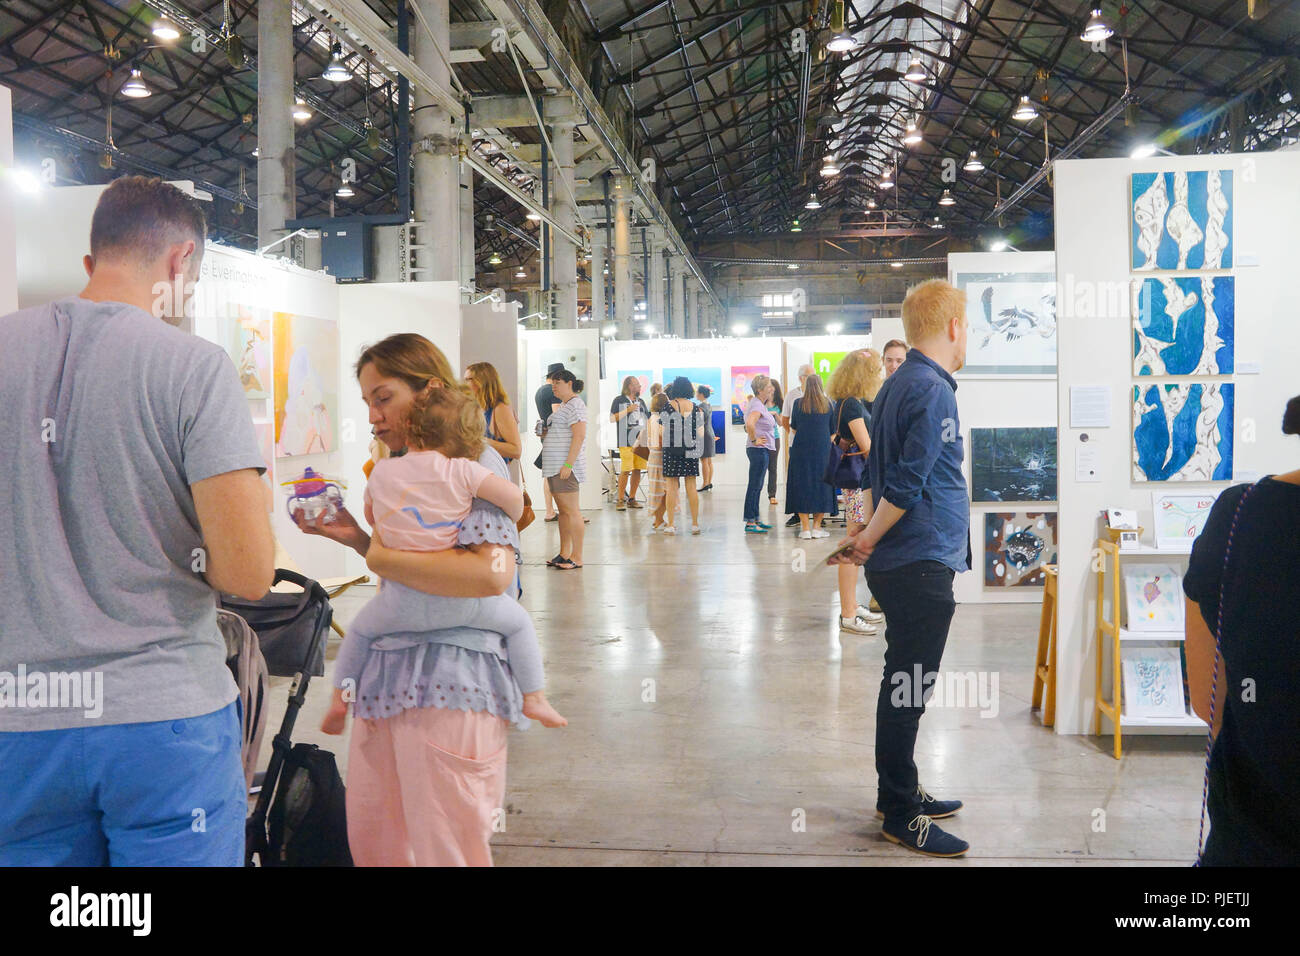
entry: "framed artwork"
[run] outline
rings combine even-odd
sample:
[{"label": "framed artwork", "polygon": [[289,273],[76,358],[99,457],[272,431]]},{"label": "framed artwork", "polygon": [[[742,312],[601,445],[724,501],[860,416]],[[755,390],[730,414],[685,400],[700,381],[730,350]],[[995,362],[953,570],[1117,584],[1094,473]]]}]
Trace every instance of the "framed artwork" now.
[{"label": "framed artwork", "polygon": [[770,375],[769,366],[759,366],[730,366],[731,395],[730,399],[731,411],[731,419],[733,423],[743,422],[743,408],[751,396],[750,389],[750,383],[757,374]]},{"label": "framed artwork", "polygon": [[649,388],[653,381],[653,370],[626,370],[617,372],[615,382],[617,390],[621,393],[624,379],[630,376],[635,378],[639,381],[641,388],[641,396],[648,402]]},{"label": "framed artwork", "polygon": [[972,461],[971,474],[972,500],[978,502],[1023,501],[1055,501],[1057,496],[1057,429],[1053,427],[1031,427],[1027,428],[971,428]]},{"label": "framed artwork", "polygon": [[715,404],[723,394],[722,387],[722,372],[720,367],[685,367],[681,368],[664,368],[662,381],[666,390],[676,377],[685,375],[691,382],[694,389],[703,384],[710,389],[710,405]]},{"label": "framed artwork", "polygon": [[254,401],[270,397],[272,384],[271,369],[271,323],[267,311],[237,304],[235,317],[224,318],[224,346],[237,368],[246,398]]},{"label": "framed artwork", "polygon": [[1191,384],[1155,384],[1135,386],[1133,390],[1133,468],[1135,481],[1223,481],[1232,479],[1235,388],[1231,383],[1208,382]]},{"label": "framed artwork", "polygon": [[1155,544],[1159,549],[1190,550],[1193,542],[1201,533],[1217,498],[1217,492],[1203,492],[1185,493],[1152,491]]},{"label": "framed artwork", "polygon": [[552,364],[559,363],[574,374],[579,379],[587,379],[587,350],[584,346],[569,349],[549,348],[540,350],[541,362],[541,373],[544,377],[547,368]]},{"label": "framed artwork", "polygon": [[1057,560],[1057,513],[1053,511],[1041,512],[990,512],[985,514],[984,583],[985,588],[1042,587],[1046,579],[1045,565],[1055,564]]},{"label": "framed artwork", "polygon": [[1133,372],[1134,376],[1215,375],[1232,374],[1235,369],[1235,284],[1232,276],[1166,277],[1135,280],[1132,287],[1133,343]]},{"label": "framed artwork", "polygon": [[1184,627],[1184,603],[1181,572],[1173,566],[1141,562],[1129,562],[1122,569],[1127,625],[1128,630],[1142,632],[1155,632],[1182,631]]},{"label": "framed artwork", "polygon": [[839,352],[812,352],[811,364],[815,373],[821,377],[824,384],[828,384],[830,377],[849,351]]},{"label": "framed artwork", "polygon": [[262,479],[274,492],[274,423],[269,421],[265,422],[255,422],[254,427],[266,469]]},{"label": "framed artwork", "polygon": [[1233,262],[1233,172],[1227,169],[1186,172],[1133,173],[1131,183],[1131,260],[1133,271],[1168,270],[1215,270],[1232,268]]},{"label": "framed artwork", "polygon": [[1054,273],[975,273],[955,275],[954,284],[966,292],[969,330],[967,361],[960,374],[1017,376],[1056,375],[1057,369],[1056,277]]},{"label": "framed artwork", "polygon": [[339,331],[338,322],[277,311],[273,316],[275,453],[277,458],[332,452],[337,448],[338,394],[340,372],[339,355]]},{"label": "framed artwork", "polygon": [[1180,649],[1175,646],[1128,644],[1121,647],[1121,674],[1124,717],[1181,717],[1187,713]]}]

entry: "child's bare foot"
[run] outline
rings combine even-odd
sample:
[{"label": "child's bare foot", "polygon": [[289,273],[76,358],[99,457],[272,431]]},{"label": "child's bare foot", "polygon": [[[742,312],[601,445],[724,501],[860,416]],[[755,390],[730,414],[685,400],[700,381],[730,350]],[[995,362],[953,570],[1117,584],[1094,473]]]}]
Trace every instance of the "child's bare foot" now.
[{"label": "child's bare foot", "polygon": [[537,720],[547,727],[562,727],[567,726],[567,721],[548,701],[542,691],[524,694],[523,712],[525,716]]},{"label": "child's bare foot", "polygon": [[347,712],[347,704],[340,702],[334,702],[326,714],[321,725],[321,731],[326,734],[333,735],[341,735],[345,728]]}]

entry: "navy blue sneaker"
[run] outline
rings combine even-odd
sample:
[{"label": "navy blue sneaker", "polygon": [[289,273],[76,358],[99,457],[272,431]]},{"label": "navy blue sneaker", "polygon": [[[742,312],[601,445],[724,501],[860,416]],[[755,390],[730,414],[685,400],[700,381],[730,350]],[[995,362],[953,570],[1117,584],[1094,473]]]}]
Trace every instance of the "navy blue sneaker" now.
[{"label": "navy blue sneaker", "polygon": [[[962,808],[963,804],[961,800],[938,800],[926,792],[922,786],[918,785],[918,791],[922,799],[920,813],[933,819],[943,819],[952,816]],[[880,819],[886,815],[878,808],[876,814]]]},{"label": "navy blue sneaker", "polygon": [[946,832],[932,822],[931,818],[922,814],[915,817],[908,823],[886,821],[882,827],[882,835],[888,841],[927,856],[949,858],[963,856],[969,849],[969,844],[953,835]]}]

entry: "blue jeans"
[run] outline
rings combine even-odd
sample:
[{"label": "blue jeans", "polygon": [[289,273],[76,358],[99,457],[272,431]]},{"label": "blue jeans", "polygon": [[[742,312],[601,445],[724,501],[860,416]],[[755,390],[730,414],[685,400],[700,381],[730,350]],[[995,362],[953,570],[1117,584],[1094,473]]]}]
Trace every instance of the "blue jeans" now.
[{"label": "blue jeans", "polygon": [[240,754],[241,732],[237,701],[210,714],[178,720],[26,732],[0,732],[0,766],[4,773],[4,795],[0,803],[0,866],[243,866],[247,794]]},{"label": "blue jeans", "polygon": [[757,521],[759,517],[759,504],[764,481],[769,467],[769,451],[765,448],[746,447],[749,464],[748,482],[744,504],[744,518],[747,523]]},{"label": "blue jeans", "polygon": [[[925,710],[925,695],[912,687],[919,672],[923,685],[928,675],[938,673],[956,606],[952,591],[955,571],[936,560],[921,560],[884,572],[866,572],[867,585],[886,616],[884,668],[877,701],[875,759],[878,778],[877,808],[885,815],[887,823],[908,823],[920,812],[922,803],[917,788],[919,781],[913,754],[920,719]],[[894,695],[900,686],[910,692]],[[900,683],[899,674],[907,679]]]}]

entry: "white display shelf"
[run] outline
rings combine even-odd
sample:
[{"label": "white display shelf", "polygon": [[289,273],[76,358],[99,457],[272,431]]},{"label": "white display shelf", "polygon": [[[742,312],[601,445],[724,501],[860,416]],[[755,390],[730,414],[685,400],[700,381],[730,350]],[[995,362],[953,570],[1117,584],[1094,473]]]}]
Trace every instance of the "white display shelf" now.
[{"label": "white display shelf", "polygon": [[1121,627],[1119,631],[1120,642],[1183,642],[1185,638],[1185,630],[1154,630],[1150,631],[1134,630]]},{"label": "white display shelf", "polygon": [[1135,549],[1121,549],[1120,556],[1129,556],[1133,555],[1142,556],[1189,556],[1192,548],[1160,548],[1154,545],[1146,544],[1141,544]]},{"label": "white display shelf", "polygon": [[1208,728],[1206,722],[1193,714],[1189,713],[1176,717],[1136,717],[1122,716],[1121,727],[1125,732],[1144,729],[1170,734],[1181,733],[1193,734],[1206,732]]}]

